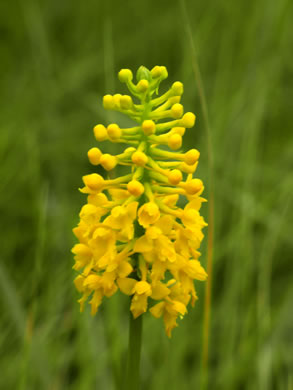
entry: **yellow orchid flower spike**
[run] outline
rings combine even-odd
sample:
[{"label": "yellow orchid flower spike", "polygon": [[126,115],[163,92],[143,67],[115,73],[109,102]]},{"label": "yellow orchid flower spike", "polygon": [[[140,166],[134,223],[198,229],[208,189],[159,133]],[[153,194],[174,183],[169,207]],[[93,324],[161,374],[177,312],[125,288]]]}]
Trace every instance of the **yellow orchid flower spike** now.
[{"label": "yellow orchid flower spike", "polygon": [[76,288],[83,295],[79,301],[82,311],[85,303],[89,299],[92,315],[96,314],[104,296],[109,297],[119,291],[131,297],[130,309],[135,319],[149,310],[155,318],[163,317],[166,333],[170,337],[173,328],[177,326],[177,319],[185,315],[189,302],[193,305],[197,297],[194,286],[194,280],[205,280],[207,276],[198,259],[201,254],[198,250],[203,237],[202,229],[207,225],[199,212],[201,205],[205,200],[200,196],[204,188],[201,180],[192,176],[196,170],[200,154],[198,150],[192,149],[184,153],[180,151],[185,130],[193,127],[195,123],[195,115],[190,112],[184,113],[184,108],[180,102],[183,91],[183,84],[178,81],[173,83],[170,89],[161,96],[157,96],[160,83],[169,76],[164,66],[155,66],[151,71],[141,65],[137,72],[137,83],[133,83],[133,73],[128,69],[122,69],[118,75],[119,80],[126,85],[133,97],[119,94],[103,96],[103,105],[105,109],[118,111],[125,114],[135,122],[135,127],[123,128],[113,123],[107,125],[99,124],[94,127],[94,135],[98,143],[105,141],[128,144],[125,150],[116,156],[104,154],[96,145],[87,152],[90,163],[96,166],[100,165],[107,171],[113,170],[117,165],[130,166],[129,174],[107,179],[96,173],[83,176],[84,187],[79,190],[88,195],[87,204],[81,208],[79,225],[73,231],[80,242],[71,249],[75,256],[75,264],[73,268],[78,272],[75,282]]}]

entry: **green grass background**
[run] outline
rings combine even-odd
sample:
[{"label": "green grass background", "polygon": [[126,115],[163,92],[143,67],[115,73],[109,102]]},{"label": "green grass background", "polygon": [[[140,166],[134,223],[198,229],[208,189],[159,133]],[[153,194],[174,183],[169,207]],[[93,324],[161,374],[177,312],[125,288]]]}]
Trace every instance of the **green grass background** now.
[{"label": "green grass background", "polygon": [[[180,2],[152,0],[143,2],[32,0],[9,2],[0,2],[0,70],[1,90],[0,119],[0,219],[1,223],[0,280],[0,390],[42,389],[64,390],[114,389],[115,383],[119,384],[127,343],[128,321],[128,300],[120,294],[106,301],[98,315],[92,319],[87,311],[81,315],[76,301],[79,295],[74,291],[71,248],[75,241],[71,231],[78,221],[78,212],[86,198],[76,190],[81,184],[81,176],[94,171],[86,157],[87,149],[96,145],[92,132],[93,125],[118,121],[122,127],[126,120],[118,114],[102,110],[102,96],[107,93],[127,92],[117,79],[117,71],[126,67],[135,71],[142,64],[150,68],[158,64],[168,67],[169,78],[161,87],[164,91],[177,79],[185,84],[183,102],[186,110],[197,113],[196,127],[186,133],[184,147],[197,147],[201,152],[198,174],[206,183],[206,195],[210,189],[208,143],[197,85],[193,72],[194,61]],[[292,0],[239,0],[189,1],[186,6],[208,106],[214,167],[215,225],[213,286],[208,389],[293,390],[293,315],[292,234],[293,148],[292,125],[293,51]],[[147,315],[144,320],[142,363],[142,389],[199,389],[204,291],[204,284],[197,283],[199,301],[175,330],[171,341],[165,336],[162,322]],[[206,265],[206,238],[202,248],[202,263]],[[104,151],[116,151],[105,143]],[[204,205],[203,214],[207,217],[208,205]]]}]

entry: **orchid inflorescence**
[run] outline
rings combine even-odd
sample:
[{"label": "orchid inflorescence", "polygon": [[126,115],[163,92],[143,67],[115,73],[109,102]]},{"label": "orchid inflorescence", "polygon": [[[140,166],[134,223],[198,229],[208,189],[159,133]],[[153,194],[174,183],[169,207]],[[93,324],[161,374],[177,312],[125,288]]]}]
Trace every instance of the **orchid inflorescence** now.
[{"label": "orchid inflorescence", "polygon": [[92,315],[96,314],[104,296],[110,297],[118,290],[132,297],[130,309],[135,319],[149,310],[155,318],[163,317],[167,335],[171,337],[171,331],[177,324],[176,319],[184,317],[189,301],[193,306],[197,297],[194,286],[194,280],[205,280],[207,276],[198,259],[201,254],[198,250],[203,237],[202,228],[207,225],[198,211],[205,200],[200,196],[203,190],[202,180],[193,177],[200,154],[198,150],[192,149],[185,153],[178,152],[182,145],[182,138],[186,129],[193,128],[196,116],[190,112],[184,114],[183,107],[180,103],[183,87],[182,82],[175,82],[167,92],[157,98],[160,82],[169,76],[164,66],[156,66],[150,71],[144,67],[140,67],[137,72],[137,83],[133,84],[133,75],[129,69],[122,69],[118,75],[120,81],[125,84],[136,101],[129,95],[105,95],[103,99],[104,108],[121,112],[137,123],[133,128],[121,128],[116,124],[110,124],[106,127],[100,123],[94,127],[94,135],[98,142],[107,141],[130,144],[122,153],[117,155],[104,154],[95,146],[88,151],[89,162],[94,165],[100,165],[107,171],[113,170],[118,164],[131,167],[130,173],[106,180],[96,172],[83,177],[84,187],[79,190],[88,195],[86,204],[81,208],[79,225],[73,231],[79,241],[72,250],[75,255],[75,264],[73,268],[78,272],[75,282],[77,290],[83,294],[79,301],[81,310],[89,297]]}]

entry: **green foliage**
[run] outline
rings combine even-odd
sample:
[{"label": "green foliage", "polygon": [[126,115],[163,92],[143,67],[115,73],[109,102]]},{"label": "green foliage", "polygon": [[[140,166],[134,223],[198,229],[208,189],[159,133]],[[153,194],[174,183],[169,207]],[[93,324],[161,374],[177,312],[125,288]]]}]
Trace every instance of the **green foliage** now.
[{"label": "green foliage", "polygon": [[[92,132],[94,124],[115,122],[119,114],[102,110],[102,95],[122,92],[116,74],[122,68],[131,68],[134,72],[142,63],[150,69],[155,65],[165,65],[170,73],[165,86],[177,80],[184,82],[183,106],[197,114],[197,124],[184,138],[186,146],[198,148],[201,152],[199,175],[208,186],[208,158],[206,133],[194,75],[190,43],[185,34],[185,24],[179,2],[149,1],[127,8],[124,2],[30,0],[19,2],[2,2],[0,16],[1,35],[0,176],[1,247],[0,270],[1,313],[0,322],[0,389],[70,389],[74,390],[113,389],[124,369],[128,321],[127,298],[119,296],[105,302],[100,313],[94,319],[87,313],[80,315],[73,280],[71,248],[74,240],[71,230],[77,223],[79,209],[84,202],[84,196],[77,191],[83,175],[94,171],[86,159],[87,150],[96,144]],[[291,1],[208,1],[186,2],[190,23],[207,98],[214,156],[215,218],[213,293],[210,344],[209,389],[286,390],[293,386],[292,300],[293,296],[291,267],[292,249],[292,178],[293,148],[292,125],[292,41]],[[204,292],[204,285],[198,284],[199,301],[181,323],[169,342],[158,321],[146,315],[144,326],[142,360],[143,389],[199,389]],[[130,124],[124,117],[119,117],[121,126]],[[115,153],[113,146],[105,143],[105,150]]]}]

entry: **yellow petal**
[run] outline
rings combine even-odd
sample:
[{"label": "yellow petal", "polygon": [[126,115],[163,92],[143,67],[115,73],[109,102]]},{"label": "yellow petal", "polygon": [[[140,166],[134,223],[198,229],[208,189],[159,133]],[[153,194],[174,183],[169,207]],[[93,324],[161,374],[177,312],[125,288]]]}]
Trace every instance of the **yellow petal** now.
[{"label": "yellow petal", "polygon": [[140,281],[136,283],[135,288],[135,292],[140,295],[144,294],[151,295],[151,285],[145,281]]},{"label": "yellow petal", "polygon": [[188,275],[194,279],[200,280],[202,281],[206,280],[208,275],[198,260],[190,260],[189,262],[188,260],[188,265],[185,269],[185,271]]},{"label": "yellow petal", "polygon": [[152,241],[148,240],[148,238],[144,235],[136,240],[134,247],[134,252],[137,252],[142,253],[151,251],[153,248]]},{"label": "yellow petal", "polygon": [[117,200],[126,199],[129,197],[129,192],[125,190],[121,189],[110,189],[108,190],[113,200]]},{"label": "yellow petal", "polygon": [[173,301],[171,313],[174,309],[175,312],[179,313],[183,316],[187,311],[186,306],[181,302],[177,301]]},{"label": "yellow petal", "polygon": [[84,186],[86,187],[79,188],[79,191],[82,193],[87,194],[89,194],[96,193],[90,189],[88,188],[90,187]]},{"label": "yellow petal", "polygon": [[83,312],[84,310],[84,304],[86,301],[89,295],[89,293],[87,292],[85,292],[82,297],[78,300],[78,302],[80,305],[80,312]]},{"label": "yellow petal", "polygon": [[153,281],[156,281],[164,279],[164,275],[166,270],[166,264],[160,261],[155,261],[153,264],[151,273],[151,277]]},{"label": "yellow petal", "polygon": [[137,282],[135,279],[127,278],[118,278],[117,281],[120,291],[127,295],[130,295],[134,293],[134,288]]},{"label": "yellow petal", "polygon": [[162,231],[157,227],[153,226],[148,228],[147,227],[146,233],[146,235],[149,239],[154,240],[152,239],[157,239],[162,233]]},{"label": "yellow petal", "polygon": [[178,200],[179,196],[180,195],[175,194],[173,195],[171,195],[165,196],[163,201],[164,203],[165,204],[169,206],[175,206]]},{"label": "yellow petal", "polygon": [[139,269],[141,273],[141,278],[142,280],[146,280],[147,279],[147,275],[148,269],[146,265],[146,263],[144,257],[140,255],[139,258]]},{"label": "yellow petal", "polygon": [[138,202],[132,202],[128,205],[127,206],[127,210],[128,214],[132,221],[133,220],[137,217],[136,216],[138,206]]},{"label": "yellow petal", "polygon": [[83,274],[87,276],[92,269],[94,264],[93,259],[84,269]]},{"label": "yellow petal", "polygon": [[84,237],[85,230],[86,230],[85,226],[80,226],[80,223],[79,226],[75,227],[73,230],[74,235],[78,238],[81,243],[86,243],[87,241]]},{"label": "yellow petal", "polygon": [[96,213],[97,209],[97,207],[92,204],[87,204],[83,206],[79,214],[80,218],[83,218],[91,215]]},{"label": "yellow petal", "polygon": [[136,318],[147,311],[147,309],[148,301],[147,303],[148,297],[145,295],[137,295],[135,294],[132,299],[130,309],[132,313],[134,318]]},{"label": "yellow petal", "polygon": [[111,211],[111,215],[115,218],[123,217],[126,213],[126,209],[124,207],[120,206],[118,206],[114,207]]},{"label": "yellow petal", "polygon": [[170,339],[171,335],[171,333],[174,328],[178,326],[177,322],[176,324],[177,314],[173,315],[172,315],[165,311],[164,316],[165,330],[167,335]]},{"label": "yellow petal", "polygon": [[163,283],[158,282],[158,283],[152,285],[152,293],[151,298],[155,299],[156,300],[160,300],[169,295],[170,291]]},{"label": "yellow petal", "polygon": [[108,203],[108,199],[106,195],[104,193],[100,193],[98,194],[90,194],[87,199],[88,199],[88,203],[93,205],[96,206],[100,206],[105,204]]},{"label": "yellow petal", "polygon": [[92,252],[90,248],[86,245],[82,244],[77,244],[72,248],[71,252],[79,256],[87,256],[91,257],[92,256]]},{"label": "yellow petal", "polygon": [[96,314],[99,307],[102,301],[102,296],[103,296],[100,290],[96,290],[94,294],[90,302],[89,302],[91,305],[91,314],[92,316]]},{"label": "yellow petal", "polygon": [[84,286],[86,286],[90,288],[91,289],[98,289],[100,286],[101,277],[98,275],[90,274],[92,275],[87,276],[84,282]]},{"label": "yellow petal", "polygon": [[164,310],[165,304],[165,302],[161,301],[163,302],[160,302],[153,306],[153,307],[149,309],[152,315],[156,318],[160,318],[162,315]]},{"label": "yellow petal", "polygon": [[198,197],[194,199],[188,203],[187,204],[185,207],[185,210],[192,209],[194,209],[198,211],[200,209],[202,201],[202,198]]},{"label": "yellow petal", "polygon": [[165,215],[159,219],[156,223],[155,226],[159,228],[162,232],[162,233],[166,235],[170,233],[174,224],[174,217],[173,217],[169,215]]},{"label": "yellow petal", "polygon": [[[117,270],[118,264],[114,262],[115,263],[111,263],[107,266],[106,271],[107,272],[111,272],[115,270],[116,268]],[[99,266],[101,265],[99,261]]]},{"label": "yellow petal", "polygon": [[104,239],[106,239],[108,235],[109,236],[115,234],[109,229],[101,227],[99,227],[94,231],[93,235],[93,239],[99,238]]},{"label": "yellow petal", "polygon": [[76,288],[79,292],[83,292],[85,288],[84,289],[84,284],[85,278],[83,276],[79,275],[74,279],[74,283]]},{"label": "yellow petal", "polygon": [[133,270],[133,268],[130,263],[126,261],[123,261],[119,264],[118,269],[118,274],[119,278],[126,278]]}]

